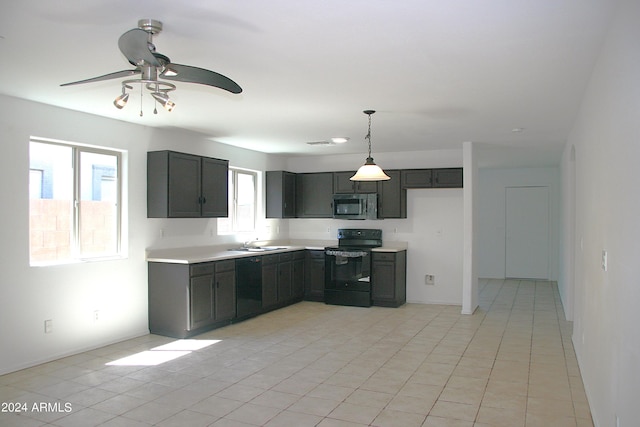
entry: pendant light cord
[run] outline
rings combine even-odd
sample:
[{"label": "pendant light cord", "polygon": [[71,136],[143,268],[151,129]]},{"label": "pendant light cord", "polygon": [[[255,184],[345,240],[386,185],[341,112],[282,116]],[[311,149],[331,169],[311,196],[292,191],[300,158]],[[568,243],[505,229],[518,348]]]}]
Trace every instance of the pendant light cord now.
[{"label": "pendant light cord", "polygon": [[368,132],[365,138],[368,142],[368,158],[371,158],[371,120],[372,122],[371,115],[376,112],[373,110],[365,110],[364,113],[368,115]]}]

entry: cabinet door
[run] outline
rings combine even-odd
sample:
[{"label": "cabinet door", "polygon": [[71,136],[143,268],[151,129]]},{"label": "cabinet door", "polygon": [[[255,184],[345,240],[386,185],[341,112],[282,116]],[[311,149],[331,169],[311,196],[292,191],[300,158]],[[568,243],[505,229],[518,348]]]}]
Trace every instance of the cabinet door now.
[{"label": "cabinet door", "polygon": [[213,302],[212,275],[206,275],[204,276],[197,276],[190,279],[189,293],[190,309],[190,329],[193,330],[210,324],[214,319]]},{"label": "cabinet door", "polygon": [[304,293],[304,271],[305,263],[304,258],[297,258],[292,263],[292,298],[297,299],[303,298]]},{"label": "cabinet door", "polygon": [[296,215],[296,174],[283,171],[266,171],[266,218],[294,218]]},{"label": "cabinet door", "polygon": [[215,321],[233,319],[236,313],[235,294],[235,270],[216,273],[215,276]]},{"label": "cabinet door", "polygon": [[296,208],[298,217],[315,218],[331,218],[333,215],[332,209],[333,195],[333,173],[329,172],[321,173],[305,173],[296,175]]},{"label": "cabinet door", "polygon": [[293,173],[285,172],[283,175],[283,192],[284,196],[283,205],[284,218],[295,218],[296,214],[296,175]]},{"label": "cabinet door", "polygon": [[293,262],[289,261],[278,263],[278,302],[284,302],[288,301],[292,299],[292,263]]},{"label": "cabinet door", "polygon": [[432,188],[432,169],[407,169],[402,171],[401,175],[402,179],[402,188]]},{"label": "cabinet door", "polygon": [[391,179],[380,183],[378,197],[378,218],[407,218],[407,198],[406,189],[402,188],[401,183],[401,170],[386,170],[385,173],[391,177]]},{"label": "cabinet door", "polygon": [[278,300],[278,264],[263,264],[262,269],[262,308],[269,308],[277,304]]},{"label": "cabinet door", "polygon": [[334,193],[340,193],[338,194],[349,193],[354,193],[356,189],[355,188],[355,182],[350,180],[350,177],[356,172],[333,172],[333,179]]},{"label": "cabinet door", "polygon": [[201,157],[183,153],[169,152],[168,175],[168,217],[201,217]]},{"label": "cabinet door", "polygon": [[395,263],[391,262],[378,262],[374,261],[372,268],[372,300],[395,300]]},{"label": "cabinet door", "polygon": [[312,301],[324,301],[325,271],[325,258],[324,251],[318,250],[307,251],[305,262],[305,286],[304,299]]},{"label": "cabinet door", "polygon": [[201,210],[203,217],[228,217],[228,161],[224,160],[202,157],[201,171],[202,175]]},{"label": "cabinet door", "polygon": [[440,188],[463,188],[463,168],[446,168],[444,169],[433,169],[433,187]]},{"label": "cabinet door", "polygon": [[349,172],[334,172],[333,176],[334,178],[334,193],[378,193],[378,182],[353,181],[349,179],[356,173],[351,171]]},{"label": "cabinet door", "polygon": [[372,273],[371,277],[372,295],[372,301],[374,306],[398,307],[406,302],[406,251],[393,252],[395,253],[379,252],[372,252]]}]

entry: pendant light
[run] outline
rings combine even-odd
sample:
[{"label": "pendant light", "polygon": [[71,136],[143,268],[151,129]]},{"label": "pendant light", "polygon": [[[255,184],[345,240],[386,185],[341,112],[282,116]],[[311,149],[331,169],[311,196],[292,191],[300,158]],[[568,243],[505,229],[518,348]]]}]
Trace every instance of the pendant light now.
[{"label": "pendant light", "polygon": [[373,110],[365,110],[364,113],[368,115],[368,133],[365,137],[368,141],[368,156],[364,165],[359,168],[355,175],[349,179],[353,181],[378,181],[389,180],[390,178],[380,167],[375,164],[373,159],[371,156],[371,115],[376,112]]}]

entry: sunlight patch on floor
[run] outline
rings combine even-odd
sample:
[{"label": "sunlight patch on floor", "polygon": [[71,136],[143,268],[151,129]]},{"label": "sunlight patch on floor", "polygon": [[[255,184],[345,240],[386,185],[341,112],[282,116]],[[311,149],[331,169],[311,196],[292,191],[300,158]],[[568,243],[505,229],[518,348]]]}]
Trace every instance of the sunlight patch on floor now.
[{"label": "sunlight patch on floor", "polygon": [[184,340],[179,340],[125,357],[105,364],[109,366],[155,366],[173,360],[214,344],[221,340],[203,340],[188,339]]}]

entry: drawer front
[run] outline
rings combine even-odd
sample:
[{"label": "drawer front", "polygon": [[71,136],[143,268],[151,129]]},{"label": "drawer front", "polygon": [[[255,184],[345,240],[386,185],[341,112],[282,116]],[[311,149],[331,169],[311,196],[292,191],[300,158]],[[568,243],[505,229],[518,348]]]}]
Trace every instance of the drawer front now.
[{"label": "drawer front", "polygon": [[305,251],[303,250],[299,250],[301,251],[297,251],[293,252],[293,259],[304,259],[305,257]]},{"label": "drawer front", "polygon": [[391,252],[372,252],[372,257],[373,261],[385,261],[394,262],[396,259],[396,254]]},{"label": "drawer front", "polygon": [[215,271],[216,273],[226,271],[231,271],[235,270],[235,260],[227,260],[225,261],[220,261],[215,263]]},{"label": "drawer front", "polygon": [[279,254],[279,260],[280,262],[291,261],[293,258],[293,253],[289,252],[290,253],[283,253]]},{"label": "drawer front", "polygon": [[263,255],[262,257],[262,261],[263,265],[273,264],[278,262],[279,260],[279,255],[277,254],[272,254],[268,255]]},{"label": "drawer front", "polygon": [[214,264],[213,262],[209,262],[207,263],[202,263],[194,264],[190,266],[190,276],[198,276],[210,274],[213,274],[214,270]]},{"label": "drawer front", "polygon": [[324,259],[325,255],[325,251],[323,250],[308,250],[307,249],[306,254],[309,258],[316,259]]}]

